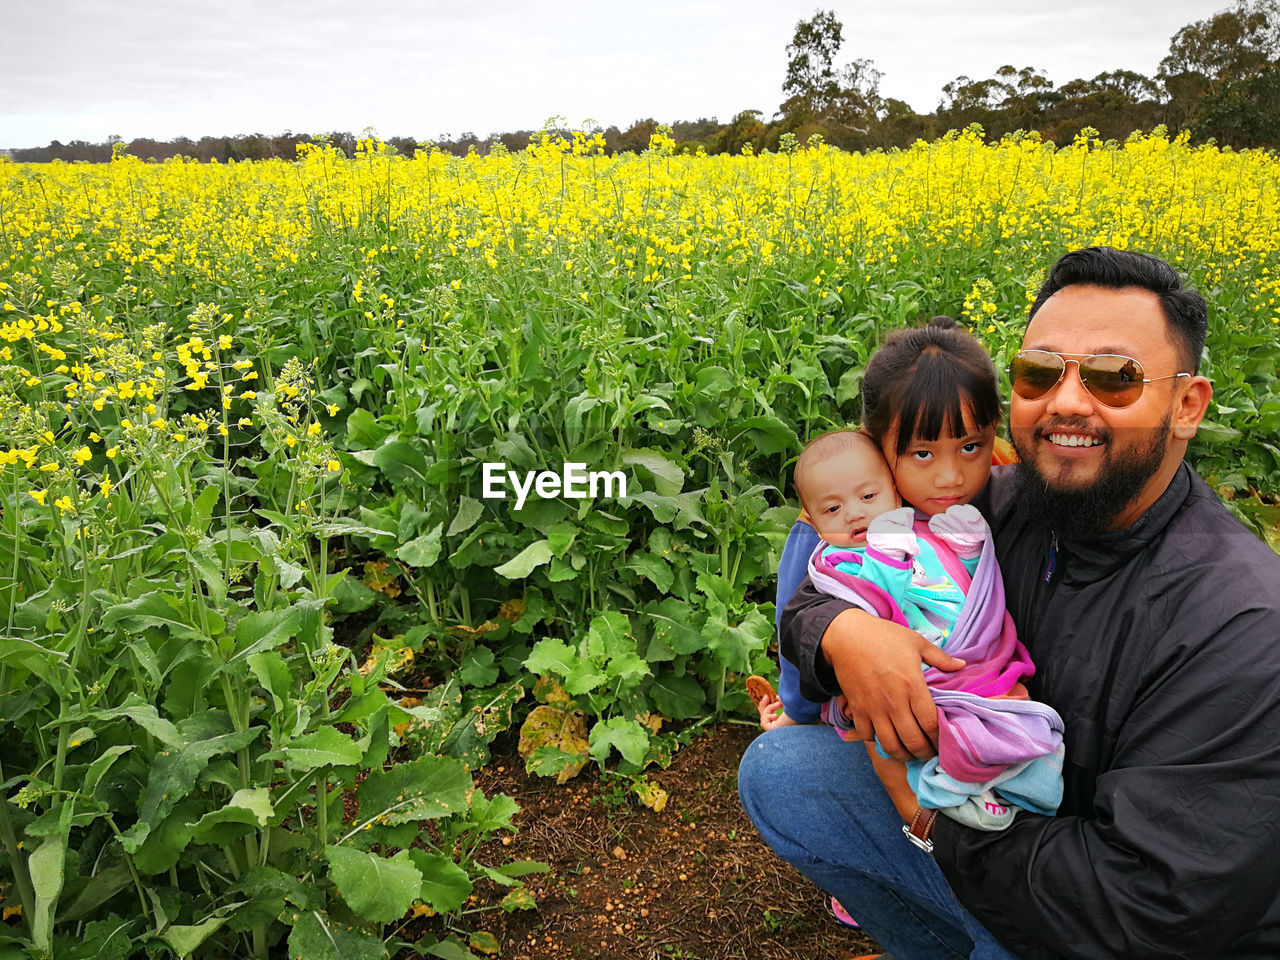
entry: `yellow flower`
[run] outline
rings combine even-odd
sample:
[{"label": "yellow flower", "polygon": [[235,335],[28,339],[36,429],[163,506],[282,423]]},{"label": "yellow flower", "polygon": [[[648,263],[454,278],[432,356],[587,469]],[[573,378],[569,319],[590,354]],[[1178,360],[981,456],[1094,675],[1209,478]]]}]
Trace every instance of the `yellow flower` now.
[{"label": "yellow flower", "polygon": [[232,338],[228,335],[221,335],[218,339],[218,344],[219,348],[224,350],[232,348]]},{"label": "yellow flower", "polygon": [[117,454],[119,450],[119,445],[109,448],[106,452],[106,456],[110,459],[114,459]]},{"label": "yellow flower", "polygon": [[336,460],[330,460],[327,465],[329,472],[341,472],[341,467],[340,463]]},{"label": "yellow flower", "polygon": [[321,431],[321,426],[317,423],[313,423],[307,427],[307,435],[310,437],[314,437],[319,435]]},{"label": "yellow flower", "polygon": [[112,490],[113,486],[109,479],[104,477],[100,484],[100,494],[105,498],[109,498]]},{"label": "yellow flower", "polygon": [[286,445],[291,449],[295,446],[297,442],[297,438],[292,434],[288,434],[285,439]]},{"label": "yellow flower", "polygon": [[75,451],[72,456],[78,466],[82,466],[87,461],[92,458],[92,452],[87,446],[83,446]]},{"label": "yellow flower", "polygon": [[69,496],[64,496],[54,501],[54,505],[64,514],[70,512],[74,512],[72,502]]},{"label": "yellow flower", "polygon": [[331,404],[326,407],[327,412],[330,417],[336,416],[340,408],[338,404]]},{"label": "yellow flower", "polygon": [[45,505],[45,501],[47,496],[47,490],[29,490],[27,493],[41,505]]}]

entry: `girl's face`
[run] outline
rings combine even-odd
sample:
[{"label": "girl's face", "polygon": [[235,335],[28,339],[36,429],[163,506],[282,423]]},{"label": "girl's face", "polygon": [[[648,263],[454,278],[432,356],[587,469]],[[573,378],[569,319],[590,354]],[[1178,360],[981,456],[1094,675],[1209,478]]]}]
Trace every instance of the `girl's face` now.
[{"label": "girl's face", "polygon": [[945,432],[933,441],[914,439],[900,457],[897,453],[897,420],[882,441],[882,450],[889,465],[901,499],[930,516],[941,513],[954,504],[967,503],[983,489],[989,476],[997,424],[979,428],[973,423],[970,409],[965,406],[961,437],[947,437]]}]

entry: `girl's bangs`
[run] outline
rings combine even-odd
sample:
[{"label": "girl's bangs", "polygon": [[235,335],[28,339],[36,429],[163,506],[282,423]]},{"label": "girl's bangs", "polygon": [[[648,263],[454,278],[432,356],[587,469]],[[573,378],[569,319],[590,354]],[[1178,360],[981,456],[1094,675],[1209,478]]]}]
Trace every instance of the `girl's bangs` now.
[{"label": "girl's bangs", "polygon": [[958,439],[964,435],[964,416],[967,409],[976,428],[981,429],[998,422],[1001,413],[998,393],[990,379],[941,354],[928,355],[922,355],[912,377],[901,379],[893,407],[899,411],[895,446],[897,455],[903,454],[913,441],[933,442],[943,435]]}]

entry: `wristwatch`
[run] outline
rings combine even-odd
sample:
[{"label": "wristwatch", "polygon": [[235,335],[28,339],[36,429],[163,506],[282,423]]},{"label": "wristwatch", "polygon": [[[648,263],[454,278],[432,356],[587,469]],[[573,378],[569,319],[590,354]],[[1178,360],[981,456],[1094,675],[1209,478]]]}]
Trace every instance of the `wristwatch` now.
[{"label": "wristwatch", "polygon": [[934,845],[931,839],[938,812],[936,809],[925,809],[919,806],[910,824],[902,827],[903,833],[911,843],[926,853],[932,855]]}]

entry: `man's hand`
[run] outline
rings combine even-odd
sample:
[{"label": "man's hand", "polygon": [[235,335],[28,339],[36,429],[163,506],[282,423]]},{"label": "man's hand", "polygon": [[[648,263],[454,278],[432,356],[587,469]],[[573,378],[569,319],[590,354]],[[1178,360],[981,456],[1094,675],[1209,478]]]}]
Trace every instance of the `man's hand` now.
[{"label": "man's hand", "polygon": [[966,663],[943,652],[914,631],[890,621],[881,620],[859,610],[845,610],[831,621],[821,640],[821,652],[832,667],[847,702],[844,715],[853,722],[858,738],[869,741],[877,738],[885,752],[897,760],[926,759],[936,754],[938,731],[937,711],[922,675],[921,661],[943,670],[958,670]]}]

